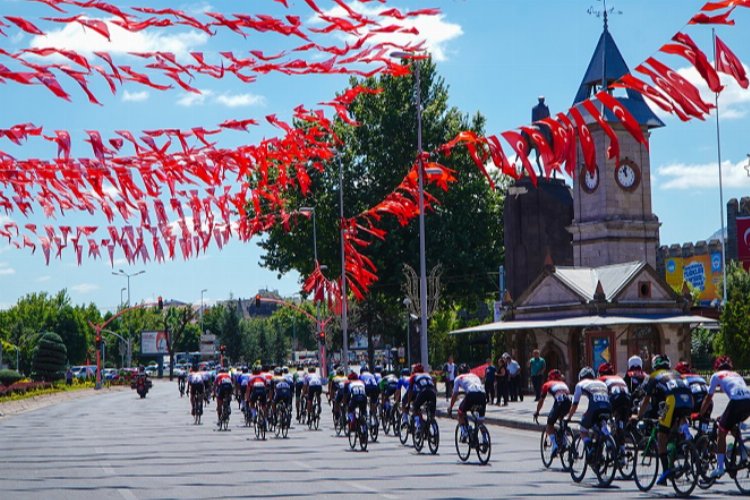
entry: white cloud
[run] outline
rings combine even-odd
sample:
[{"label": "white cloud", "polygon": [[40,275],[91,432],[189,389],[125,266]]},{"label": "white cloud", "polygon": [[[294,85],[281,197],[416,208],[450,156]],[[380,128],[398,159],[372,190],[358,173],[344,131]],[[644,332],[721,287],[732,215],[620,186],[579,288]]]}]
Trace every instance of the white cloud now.
[{"label": "white cloud", "polygon": [[223,94],[216,97],[216,102],[230,108],[252,106],[265,104],[265,97],[249,93],[243,94]]},{"label": "white cloud", "polygon": [[188,92],[184,93],[177,101],[178,105],[186,107],[198,106],[203,105],[206,101],[207,97],[211,96],[213,92],[207,89],[198,89],[203,93],[199,94]]},{"label": "white cloud", "polygon": [[16,272],[14,268],[10,267],[9,268],[9,263],[5,262],[0,262],[0,276],[8,275],[12,275]]},{"label": "white cloud", "polygon": [[[369,17],[382,20],[386,24],[398,24],[408,29],[413,27],[417,29],[419,34],[415,36],[401,33],[381,33],[375,34],[367,42],[371,44],[377,44],[385,42],[390,42],[402,45],[415,44],[424,39],[425,48],[436,61],[444,61],[448,59],[448,42],[463,35],[462,27],[458,24],[445,21],[445,14],[440,14],[433,16],[422,16],[410,17],[404,20],[398,20],[394,18],[377,16],[385,8],[381,5],[368,7],[358,2],[351,1],[348,6],[353,10]],[[336,6],[323,13],[334,16],[343,17],[347,14],[342,7]],[[315,15],[310,22],[321,24],[321,20]],[[351,36],[346,39],[350,41],[355,37]],[[365,34],[364,30],[361,34]]]},{"label": "white cloud", "polygon": [[[667,190],[682,190],[708,188],[718,188],[718,169],[716,163],[696,164],[675,163],[657,167],[656,172],[659,188]],[[750,188],[750,177],[748,173],[748,160],[743,160],[735,163],[728,161],[722,162],[722,183],[724,188]]]},{"label": "white cloud", "polygon": [[49,275],[45,275],[37,278],[35,281],[39,283],[46,282],[50,280],[51,280],[52,277]]},{"label": "white cloud", "polygon": [[86,294],[99,289],[99,285],[88,283],[81,283],[71,287],[71,290],[81,294]]},{"label": "white cloud", "polygon": [[130,52],[149,52],[154,51],[171,52],[179,56],[183,56],[197,47],[206,44],[209,35],[192,31],[179,33],[167,34],[160,30],[153,32],[146,30],[139,32],[130,32],[112,23],[113,18],[99,20],[106,22],[110,35],[110,40],[90,29],[84,29],[79,23],[69,23],[59,30],[48,31],[45,36],[34,36],[30,42],[31,47],[51,47],[62,48],[76,51],[80,53],[89,54],[95,51],[104,51],[114,54],[120,54]]},{"label": "white cloud", "polygon": [[[733,77],[720,73],[719,74],[722,83],[725,87],[719,96],[719,113],[722,120],[738,119],[747,116],[750,111],[750,92],[741,88]],[[691,66],[685,68],[679,69],[678,73],[684,77],[699,89],[706,102],[714,103],[713,93],[711,92],[706,83],[695,68]],[[743,64],[746,71],[748,71],[748,67]]]},{"label": "white cloud", "polygon": [[132,92],[125,90],[122,96],[122,100],[125,102],[142,102],[148,99],[150,95],[148,91]]}]

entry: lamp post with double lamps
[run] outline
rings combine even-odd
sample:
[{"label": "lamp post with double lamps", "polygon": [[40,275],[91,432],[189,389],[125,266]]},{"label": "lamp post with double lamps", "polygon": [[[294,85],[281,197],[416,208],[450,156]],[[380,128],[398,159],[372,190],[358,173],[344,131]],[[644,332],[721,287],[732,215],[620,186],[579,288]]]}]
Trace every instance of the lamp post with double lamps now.
[{"label": "lamp post with double lamps", "polygon": [[390,54],[391,58],[406,59],[412,59],[415,77],[415,99],[417,126],[418,195],[419,223],[420,283],[419,289],[420,315],[420,360],[426,371],[429,365],[428,360],[427,315],[427,290],[426,267],[425,228],[424,214],[425,210],[424,197],[424,170],[422,144],[422,116],[420,74],[420,65],[418,60],[421,56],[414,53],[397,51]]},{"label": "lamp post with double lamps", "polygon": [[[319,343],[319,351],[320,367],[322,376],[327,376],[326,369],[326,359],[325,338],[321,335],[320,312],[318,303],[316,301],[316,338]],[[315,207],[302,207],[299,209],[299,213],[310,214],[312,219],[313,235],[313,247],[314,265],[318,265],[317,239],[316,216],[316,211]],[[323,270],[326,266],[320,266]]]},{"label": "lamp post with double lamps", "polygon": [[202,289],[201,292],[201,307],[200,311],[201,331],[201,335],[205,335],[204,318],[204,293],[207,292],[207,289]]},{"label": "lamp post with double lamps", "polygon": [[[127,278],[127,307],[130,307],[131,303],[130,284],[130,278],[140,275],[145,274],[145,269],[135,273],[127,273],[123,270],[119,268],[118,272],[112,272],[113,275],[118,276],[122,276]],[[130,348],[128,351],[128,366],[130,367],[132,363],[132,352]],[[128,328],[128,336],[132,338],[132,333],[130,330],[131,325],[129,321]]]}]

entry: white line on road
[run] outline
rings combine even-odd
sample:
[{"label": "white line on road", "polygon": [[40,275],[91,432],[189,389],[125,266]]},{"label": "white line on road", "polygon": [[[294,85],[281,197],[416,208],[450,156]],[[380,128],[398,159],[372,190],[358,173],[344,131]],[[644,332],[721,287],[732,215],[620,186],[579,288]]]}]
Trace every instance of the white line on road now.
[{"label": "white line on road", "polygon": [[371,493],[377,494],[377,495],[387,499],[396,499],[399,497],[392,495],[380,493],[380,491],[374,488],[369,487],[364,485],[352,482],[345,482],[346,485],[359,490],[364,491]]},{"label": "white line on road", "polygon": [[[135,494],[129,490],[122,488],[118,488],[117,490],[120,495],[126,500],[138,500]],[[104,473],[111,476],[115,476],[115,471],[108,462],[100,462],[99,464]],[[97,454],[104,455],[106,451],[101,448],[95,448],[95,451]]]}]

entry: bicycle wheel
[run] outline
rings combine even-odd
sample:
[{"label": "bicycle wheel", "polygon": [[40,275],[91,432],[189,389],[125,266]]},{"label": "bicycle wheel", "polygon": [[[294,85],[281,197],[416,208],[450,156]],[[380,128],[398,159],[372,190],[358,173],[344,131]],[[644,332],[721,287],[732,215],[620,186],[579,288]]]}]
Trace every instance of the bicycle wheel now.
[{"label": "bicycle wheel", "polygon": [[430,419],[428,428],[427,429],[427,437],[428,447],[430,451],[433,455],[437,454],[439,446],[440,437],[438,424],[435,419]]},{"label": "bicycle wheel", "polygon": [[552,453],[552,440],[553,436],[547,436],[546,430],[542,430],[541,434],[540,445],[540,450],[542,462],[545,468],[549,468],[551,465],[553,460]]},{"label": "bicycle wheel", "polygon": [[617,446],[612,436],[601,436],[598,444],[596,448],[597,456],[595,471],[600,486],[607,487],[612,484],[617,468]]},{"label": "bicycle wheel", "polygon": [[369,433],[367,419],[362,415],[359,420],[358,428],[360,451],[367,451],[368,439],[368,435]]},{"label": "bicycle wheel", "polygon": [[368,424],[369,435],[371,442],[376,442],[378,437],[380,424],[376,415],[372,415],[371,420]]},{"label": "bicycle wheel", "polygon": [[350,447],[352,450],[356,449],[359,438],[359,433],[357,429],[352,430],[350,423],[347,419],[346,427],[347,425],[347,433]]},{"label": "bicycle wheel", "polygon": [[389,435],[391,427],[392,421],[391,412],[392,414],[392,409],[387,410],[389,411],[384,411],[381,417],[381,423],[382,429],[385,435]]},{"label": "bicycle wheel", "polygon": [[338,411],[334,413],[334,429],[336,433],[337,436],[340,436],[342,431],[344,430],[344,423],[342,420],[341,416],[340,411]]},{"label": "bicycle wheel", "polygon": [[676,452],[672,467],[672,475],[671,480],[673,488],[678,495],[685,497],[690,495],[697,485],[698,477],[698,473],[697,456],[693,442],[687,441],[680,444]]},{"label": "bicycle wheel", "polygon": [[408,422],[404,422],[402,421],[399,428],[399,439],[401,444],[405,446],[408,441],[410,432],[410,426]]},{"label": "bicycle wheel", "polygon": [[276,411],[274,417],[276,424],[273,430],[277,438],[280,436],[283,428],[283,421],[284,417],[283,412],[283,405],[277,405]]},{"label": "bicycle wheel", "polygon": [[569,455],[569,468],[572,480],[577,483],[582,481],[585,475],[588,463],[587,462],[585,450],[585,445],[581,436],[580,435],[576,437],[568,451]]},{"label": "bicycle wheel", "polygon": [[568,451],[574,442],[575,436],[571,428],[566,427],[563,433],[558,433],[558,440],[562,440],[558,444],[558,455],[564,472],[570,472],[570,467]]},{"label": "bicycle wheel", "polygon": [[394,405],[391,412],[391,425],[393,432],[395,436],[400,437],[401,412],[399,405]]},{"label": "bicycle wheel", "polygon": [[268,432],[273,433],[275,433],[277,420],[276,419],[276,414],[272,407],[268,414],[267,425]]},{"label": "bicycle wheel", "polygon": [[637,447],[637,440],[633,433],[626,431],[624,436],[622,446],[618,449],[617,467],[620,473],[622,479],[628,480],[633,479],[635,463],[635,458]]},{"label": "bicycle wheel", "polygon": [[[735,472],[734,480],[740,492],[746,495],[750,495],[750,458],[741,459],[741,455],[736,442],[733,451],[733,456],[731,459]],[[746,442],[742,442],[746,452],[744,456],[748,457],[750,453],[750,445]]]},{"label": "bicycle wheel", "polygon": [[414,430],[412,435],[413,441],[413,445],[415,449],[420,454],[423,447],[426,435],[427,423],[420,419],[419,423],[415,422],[414,425]]},{"label": "bicycle wheel", "polygon": [[716,455],[717,445],[715,441],[711,440],[708,436],[704,434],[697,439],[695,444],[697,456],[697,464],[699,480],[698,481],[698,487],[702,489],[708,489],[716,482],[716,478],[710,477],[710,472],[717,467],[717,459]]},{"label": "bicycle wheel", "polygon": [[484,424],[479,424],[477,435],[477,448],[476,450],[478,458],[481,464],[487,464],[491,455],[491,438],[488,430]]},{"label": "bicycle wheel", "polygon": [[260,411],[257,411],[255,420],[254,424],[254,428],[256,439],[261,439],[261,416]]},{"label": "bicycle wheel", "polygon": [[457,423],[455,430],[455,446],[459,459],[463,462],[467,461],[471,453],[471,445],[469,441],[469,434],[474,431],[471,428],[462,439],[461,425]]},{"label": "bicycle wheel", "polygon": [[659,460],[656,439],[652,439],[647,436],[639,445],[636,452],[634,470],[634,477],[636,485],[640,491],[649,491],[653,486],[656,480],[659,469]]}]

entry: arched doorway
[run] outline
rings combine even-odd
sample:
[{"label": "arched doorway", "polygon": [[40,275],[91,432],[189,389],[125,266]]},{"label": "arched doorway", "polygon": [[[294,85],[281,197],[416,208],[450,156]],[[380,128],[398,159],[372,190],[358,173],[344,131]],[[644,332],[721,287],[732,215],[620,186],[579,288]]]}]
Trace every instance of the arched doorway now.
[{"label": "arched doorway", "polygon": [[566,373],[568,365],[566,361],[565,356],[562,350],[553,340],[548,340],[541,350],[541,355],[545,362],[547,371],[554,369],[559,369],[562,373]]},{"label": "arched doorway", "polygon": [[656,354],[662,353],[662,345],[660,331],[656,326],[650,325],[634,325],[629,328],[628,333],[628,356],[639,355],[643,361],[643,369],[649,372],[652,370],[651,361],[652,357]]}]

